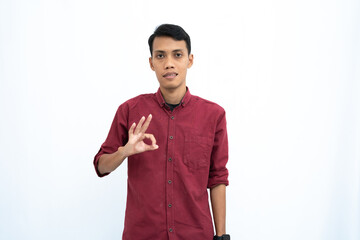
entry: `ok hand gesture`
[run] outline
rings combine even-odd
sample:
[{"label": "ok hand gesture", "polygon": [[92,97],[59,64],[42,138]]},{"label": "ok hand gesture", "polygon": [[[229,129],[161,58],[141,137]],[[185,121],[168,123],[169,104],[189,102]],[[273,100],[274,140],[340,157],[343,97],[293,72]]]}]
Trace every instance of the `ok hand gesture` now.
[{"label": "ok hand gesture", "polygon": [[[151,121],[152,117],[150,113],[145,122],[145,117],[143,116],[140,120],[137,125],[134,122],[131,126],[129,130],[129,139],[127,143],[124,147],[127,156],[129,156],[147,151],[154,150],[158,149],[159,145],[156,145],[156,140],[153,134],[145,133]],[[143,140],[145,139],[150,139],[152,143],[151,145],[146,144]]]}]

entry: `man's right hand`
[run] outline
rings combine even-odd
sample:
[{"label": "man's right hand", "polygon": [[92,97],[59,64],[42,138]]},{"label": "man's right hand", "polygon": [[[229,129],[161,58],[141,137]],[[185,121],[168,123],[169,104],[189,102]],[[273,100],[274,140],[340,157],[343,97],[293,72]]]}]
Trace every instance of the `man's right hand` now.
[{"label": "man's right hand", "polygon": [[[104,154],[99,158],[98,165],[98,170],[100,174],[110,173],[116,169],[123,162],[125,158],[135,154],[147,151],[159,149],[158,145],[156,145],[156,141],[155,137],[151,134],[145,133],[149,125],[153,115],[150,114],[145,121],[145,117],[142,117],[137,125],[134,122],[131,126],[129,130],[129,135],[127,145],[119,147],[117,151],[111,154]],[[145,139],[150,139],[152,144],[150,145],[146,144],[143,140]]]},{"label": "man's right hand", "polygon": [[[140,120],[137,125],[134,122],[130,127],[128,136],[128,140],[127,144],[123,147],[124,154],[128,157],[132,155],[144,152],[158,149],[159,147],[160,146],[156,145],[156,140],[153,134],[145,133],[147,129],[148,128],[152,118],[152,116],[150,113],[145,122],[145,117],[143,116]],[[145,143],[143,139],[150,139],[151,141],[151,145]]]}]

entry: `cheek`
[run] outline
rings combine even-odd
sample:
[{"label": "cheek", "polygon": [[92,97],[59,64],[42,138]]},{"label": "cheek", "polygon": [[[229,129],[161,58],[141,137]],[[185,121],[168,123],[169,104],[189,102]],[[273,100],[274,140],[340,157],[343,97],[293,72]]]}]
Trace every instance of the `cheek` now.
[{"label": "cheek", "polygon": [[190,62],[187,60],[183,62],[184,69],[186,69],[190,67]]},{"label": "cheek", "polygon": [[162,76],[160,72],[161,71],[155,71],[157,78],[161,78]]}]

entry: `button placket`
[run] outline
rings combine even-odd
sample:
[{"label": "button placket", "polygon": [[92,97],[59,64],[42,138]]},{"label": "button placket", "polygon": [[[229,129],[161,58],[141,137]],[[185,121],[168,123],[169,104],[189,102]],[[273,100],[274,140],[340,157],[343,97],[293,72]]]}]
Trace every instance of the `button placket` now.
[{"label": "button placket", "polygon": [[169,233],[172,233],[174,229],[174,215],[173,194],[173,188],[174,160],[174,153],[176,137],[175,134],[175,123],[176,123],[174,114],[172,113],[167,116],[169,116],[168,135],[168,145],[167,154],[166,175],[166,196],[167,206],[166,210],[167,218],[167,224],[169,231]]}]

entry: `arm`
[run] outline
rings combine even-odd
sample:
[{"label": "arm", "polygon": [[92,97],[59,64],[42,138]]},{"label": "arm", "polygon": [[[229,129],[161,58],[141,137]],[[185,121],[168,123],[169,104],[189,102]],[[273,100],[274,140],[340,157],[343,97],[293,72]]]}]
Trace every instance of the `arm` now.
[{"label": "arm", "polygon": [[208,184],[207,188],[210,188],[210,198],[211,202],[215,228],[217,236],[223,236],[226,232],[226,187],[228,184],[228,171],[226,167],[228,160],[228,143],[225,112],[226,111],[222,110],[218,117],[215,134],[214,144],[212,150],[211,161]]},{"label": "arm", "polygon": [[103,154],[99,159],[98,165],[98,169],[101,174],[113,172],[118,166],[122,165],[121,164],[125,159],[127,157],[123,147],[119,147],[117,151],[111,154]]},{"label": "arm", "polygon": [[[103,154],[100,158],[98,164],[98,169],[101,174],[108,173],[113,171],[128,157],[132,155],[147,151],[154,150],[158,148],[155,137],[151,134],[145,133],[149,125],[152,118],[151,113],[145,121],[145,117],[142,117],[137,125],[134,122],[131,126],[129,130],[129,139],[126,145],[119,147],[117,151],[111,154]],[[150,139],[152,143],[150,146],[144,143],[144,138]]]},{"label": "arm", "polygon": [[226,233],[226,187],[224,184],[220,184],[210,189],[210,194],[212,209],[215,226],[217,236],[221,236]]}]

